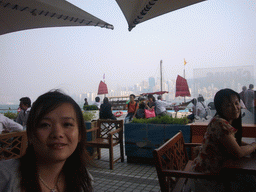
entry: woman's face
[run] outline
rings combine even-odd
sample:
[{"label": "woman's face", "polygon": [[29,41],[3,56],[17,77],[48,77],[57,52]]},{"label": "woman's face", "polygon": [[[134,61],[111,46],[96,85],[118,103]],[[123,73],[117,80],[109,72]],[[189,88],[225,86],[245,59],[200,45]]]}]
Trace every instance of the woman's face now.
[{"label": "woman's face", "polygon": [[148,98],[149,102],[153,102],[153,98]]},{"label": "woman's face", "polygon": [[236,95],[232,95],[230,99],[230,102],[226,97],[224,100],[221,107],[222,109],[222,113],[228,122],[229,121],[231,124],[233,120],[239,118],[239,116],[241,112],[241,108],[239,100],[237,96]]},{"label": "woman's face", "polygon": [[79,130],[78,126],[77,117],[73,106],[68,103],[64,103],[55,109],[44,116],[39,123],[38,127],[35,127],[36,131],[35,133],[36,137],[33,143],[36,155],[43,161],[48,162],[56,162],[65,161],[75,150],[77,146],[80,139],[79,136]]}]

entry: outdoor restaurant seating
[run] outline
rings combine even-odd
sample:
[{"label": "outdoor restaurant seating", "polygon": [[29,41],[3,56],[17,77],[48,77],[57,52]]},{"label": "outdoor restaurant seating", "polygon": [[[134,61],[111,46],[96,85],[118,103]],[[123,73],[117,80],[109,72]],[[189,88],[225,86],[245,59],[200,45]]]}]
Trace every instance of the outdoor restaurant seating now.
[{"label": "outdoor restaurant seating", "polygon": [[[101,157],[101,152],[100,148],[108,148],[109,150],[110,169],[113,169],[114,165],[114,163],[121,159],[121,162],[124,162],[124,158],[123,137],[123,120],[110,120],[100,119],[98,120],[97,121],[97,125],[91,129],[86,130],[87,134],[89,132],[95,132],[96,130],[96,138],[92,138],[92,140],[91,141],[87,141],[86,146],[88,147],[92,147],[97,148],[97,154],[96,154],[99,160]],[[119,144],[120,146],[120,157],[114,160],[113,147]]]},{"label": "outdoor restaurant seating", "polygon": [[162,192],[173,191],[171,192],[189,191],[191,190],[191,186],[187,178],[201,178],[216,179],[218,176],[218,174],[212,174],[198,173],[190,171],[191,166],[192,164],[192,160],[189,160],[187,152],[185,147],[194,147],[200,145],[199,143],[184,143],[184,139],[181,131],[180,131],[159,148],[154,150],[153,153],[156,168],[160,186]]},{"label": "outdoor restaurant seating", "polygon": [[14,132],[10,133],[0,134],[0,160],[9,159],[15,159],[20,157],[25,153],[27,146],[27,136],[26,131],[21,131],[23,132]]}]

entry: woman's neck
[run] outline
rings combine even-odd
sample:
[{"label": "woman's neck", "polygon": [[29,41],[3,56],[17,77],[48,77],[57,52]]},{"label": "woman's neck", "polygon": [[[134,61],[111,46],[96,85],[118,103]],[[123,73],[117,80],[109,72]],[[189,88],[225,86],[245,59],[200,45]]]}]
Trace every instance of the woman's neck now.
[{"label": "woman's neck", "polygon": [[[50,188],[54,188],[57,184],[58,182],[62,180],[63,182],[64,175],[60,174],[63,172],[61,172],[65,163],[66,162],[59,162],[57,163],[53,163],[49,164],[43,163],[38,163],[37,166],[38,175]],[[63,183],[62,181],[61,183]],[[42,184],[41,182],[40,184]]]}]

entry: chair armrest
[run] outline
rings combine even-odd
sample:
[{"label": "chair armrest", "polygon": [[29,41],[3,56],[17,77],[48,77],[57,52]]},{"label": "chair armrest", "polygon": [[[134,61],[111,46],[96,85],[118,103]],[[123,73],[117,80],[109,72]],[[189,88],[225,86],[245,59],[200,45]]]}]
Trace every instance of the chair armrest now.
[{"label": "chair armrest", "polygon": [[187,178],[193,178],[210,179],[218,179],[220,174],[218,173],[202,173],[189,171],[173,170],[163,170],[162,173],[164,176],[178,177]]},{"label": "chair armrest", "polygon": [[195,147],[203,145],[200,143],[185,143],[185,145],[184,143],[185,147]]},{"label": "chair armrest", "polygon": [[95,128],[87,129],[86,128],[86,133],[96,131],[100,128],[98,127],[93,127]]},{"label": "chair armrest", "polygon": [[111,136],[116,133],[123,131],[123,129],[121,128],[119,128],[113,131],[109,132],[109,136]]}]

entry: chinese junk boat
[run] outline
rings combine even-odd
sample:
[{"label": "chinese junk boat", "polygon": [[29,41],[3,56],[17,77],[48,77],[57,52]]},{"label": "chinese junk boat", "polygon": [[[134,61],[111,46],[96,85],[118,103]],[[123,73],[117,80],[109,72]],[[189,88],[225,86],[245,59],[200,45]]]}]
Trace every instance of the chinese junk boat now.
[{"label": "chinese junk boat", "polygon": [[108,94],[108,90],[107,86],[105,82],[101,81],[98,88],[98,95],[104,94]]},{"label": "chinese junk boat", "polygon": [[185,98],[186,96],[190,97],[191,96],[187,82],[187,80],[179,75],[178,74],[176,81],[176,92],[175,97],[180,97],[178,96],[184,97],[184,102],[179,105],[179,109],[185,109],[190,102],[189,100],[189,102],[185,102]]}]

